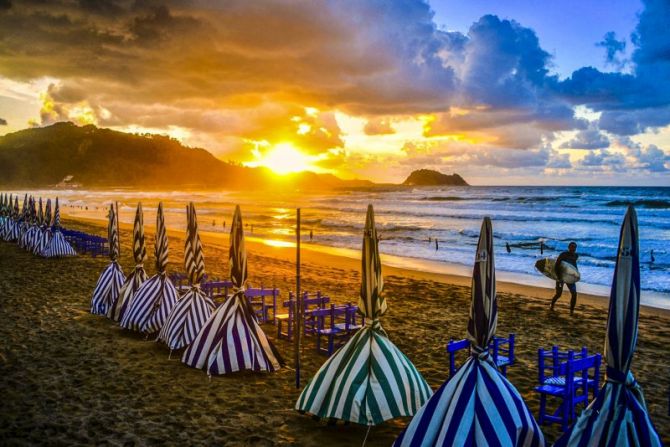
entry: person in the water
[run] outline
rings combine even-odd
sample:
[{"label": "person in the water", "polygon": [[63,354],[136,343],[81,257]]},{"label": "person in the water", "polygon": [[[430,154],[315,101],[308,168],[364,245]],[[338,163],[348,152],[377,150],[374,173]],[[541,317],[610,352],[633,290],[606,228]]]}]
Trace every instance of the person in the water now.
[{"label": "person in the water", "polygon": [[[557,259],[554,267],[554,271],[558,277],[559,271],[559,267],[562,262],[567,262],[577,268],[577,260],[579,256],[576,252],[577,245],[574,241],[569,243],[568,247],[568,251],[565,251],[560,254]],[[571,294],[570,311],[570,315],[574,315],[574,310],[577,298],[577,293],[576,284],[566,284]],[[564,282],[560,280],[556,280],[556,292],[552,300],[550,307],[552,311],[556,302],[560,297],[563,291]]]}]

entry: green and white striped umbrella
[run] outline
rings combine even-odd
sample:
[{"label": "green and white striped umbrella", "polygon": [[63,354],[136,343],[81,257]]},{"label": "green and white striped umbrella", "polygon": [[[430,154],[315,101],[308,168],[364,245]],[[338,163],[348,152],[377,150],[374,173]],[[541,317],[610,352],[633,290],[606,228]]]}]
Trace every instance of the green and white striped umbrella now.
[{"label": "green and white striped umbrella", "polygon": [[307,412],[323,418],[335,418],[366,425],[377,425],[388,419],[404,416],[412,416],[431,396],[432,390],[410,361],[388,338],[378,319],[387,311],[386,301],[381,294],[383,285],[373,207],[369,204],[363,240],[362,269],[362,281],[359,307],[366,319],[366,326],[359,331],[322,366],[302,392],[296,404],[296,410]]}]

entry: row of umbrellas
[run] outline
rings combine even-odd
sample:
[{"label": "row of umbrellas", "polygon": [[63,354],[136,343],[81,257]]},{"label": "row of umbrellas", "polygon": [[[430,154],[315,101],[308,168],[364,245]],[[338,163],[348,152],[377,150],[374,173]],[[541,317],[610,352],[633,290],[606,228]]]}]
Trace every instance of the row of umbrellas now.
[{"label": "row of umbrellas", "polygon": [[21,211],[19,211],[19,196],[5,193],[0,196],[0,239],[9,242],[16,242],[19,246],[32,253],[47,258],[56,258],[70,256],[76,256],[76,252],[66,240],[61,231],[59,202],[56,197],[52,216],[52,202],[50,198],[45,201],[45,207],[41,197],[36,200],[33,196],[25,194]]},{"label": "row of umbrellas", "polygon": [[110,245],[110,263],[99,277],[91,302],[91,313],[105,316],[120,323],[122,327],[147,334],[158,334],[157,340],[166,344],[171,351],[186,348],[181,360],[189,366],[206,370],[210,374],[223,374],[245,369],[256,371],[275,371],[281,367],[282,359],[257,322],[254,312],[244,295],[247,279],[247,266],[241,210],[236,208],[230,235],[230,253],[231,279],[235,293],[219,308],[201,289],[201,283],[205,275],[205,265],[201,240],[199,236],[195,206],[191,201],[186,209],[187,223],[184,254],[184,265],[191,285],[189,290],[181,297],[167,275],[168,253],[168,241],[162,203],[158,205],[156,228],[155,256],[157,274],[148,279],[144,269],[146,255],[142,206],[138,203],[133,228],[133,255],[136,266],[126,278],[118,262],[120,247],[118,228],[118,205],[110,204],[108,229]]},{"label": "row of umbrellas", "polygon": [[[412,363],[389,339],[380,322],[389,307],[382,294],[383,282],[373,208],[369,205],[363,239],[362,274],[359,308],[367,324],[324,363],[300,394],[294,409],[324,418],[334,418],[371,426],[399,416],[415,416],[395,442],[395,446],[468,445],[540,446],[545,444],[543,434],[519,392],[496,368],[487,348],[496,331],[497,311],[492,223],[488,217],[483,220],[474,263],[467,337],[471,342],[471,356],[454,377],[447,381],[434,393]],[[184,262],[191,284],[190,290],[181,299],[166,275],[168,245],[161,204],[158,208],[155,255],[158,274],[147,280],[143,267],[145,255],[141,205],[138,205],[133,232],[133,254],[137,266],[126,279],[119,265],[118,209],[111,205],[109,217],[110,264],[101,274],[93,296],[91,312],[108,316],[127,328],[149,334],[158,332],[158,338],[172,350],[185,348],[181,361],[192,367],[204,369],[210,374],[223,374],[244,370],[275,372],[282,366],[283,360],[260,326],[244,295],[247,273],[246,252],[240,208],[236,207],[231,230],[229,258],[234,295],[218,308],[200,289],[205,267],[194,204],[187,207],[187,227]],[[629,445],[661,446],[660,439],[648,415],[640,386],[634,380],[630,367],[636,344],[640,289],[637,217],[634,209],[629,207],[622,225],[616,266],[610,299],[605,351],[607,362],[607,379],[601,391],[576,422],[557,442],[558,446]]]}]

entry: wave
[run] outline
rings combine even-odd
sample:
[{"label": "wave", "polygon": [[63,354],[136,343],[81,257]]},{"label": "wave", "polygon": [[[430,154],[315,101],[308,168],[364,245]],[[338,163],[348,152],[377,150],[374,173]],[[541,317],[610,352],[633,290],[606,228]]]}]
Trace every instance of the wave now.
[{"label": "wave", "polygon": [[644,208],[653,209],[666,209],[670,208],[670,201],[663,200],[642,199],[638,200],[631,201],[627,200],[617,200],[611,201],[606,203],[605,206],[612,207],[626,206],[630,205]]},{"label": "wave", "polygon": [[471,200],[475,200],[472,198],[466,198],[455,196],[434,196],[430,197],[424,197],[419,200],[426,201],[456,201]]}]

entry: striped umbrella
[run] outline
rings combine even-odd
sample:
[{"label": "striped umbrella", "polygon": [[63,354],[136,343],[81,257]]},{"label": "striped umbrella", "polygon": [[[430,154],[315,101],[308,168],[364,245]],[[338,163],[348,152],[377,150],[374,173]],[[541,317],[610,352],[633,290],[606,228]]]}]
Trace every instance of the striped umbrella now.
[{"label": "striped umbrella", "polygon": [[387,311],[386,301],[381,295],[383,285],[373,209],[369,204],[363,240],[362,269],[362,282],[359,307],[366,318],[366,326],[360,330],[321,367],[299,396],[295,409],[308,412],[320,417],[341,419],[367,425],[376,425],[386,420],[402,416],[411,416],[423,405],[433,392],[411,362],[388,338],[378,319]]},{"label": "striped umbrella", "polygon": [[202,327],[209,318],[215,306],[214,302],[201,291],[200,284],[205,272],[204,260],[201,243],[198,232],[196,213],[194,203],[190,202],[187,208],[187,231],[184,254],[185,266],[192,287],[173,307],[169,314],[165,323],[159,333],[158,339],[166,343],[171,351],[185,347],[193,341]]},{"label": "striped umbrella", "polygon": [[621,446],[625,445],[654,447],[662,445],[660,438],[649,417],[641,388],[634,378],[630,368],[637,341],[640,294],[640,277],[638,227],[636,213],[633,207],[629,206],[621,228],[616,265],[611,289],[607,330],[605,342],[605,357],[607,361],[606,381],[597,396],[583,412],[572,427],[556,442],[556,446]]},{"label": "striped umbrella", "polygon": [[54,209],[54,223],[51,237],[41,254],[41,256],[49,258],[71,256],[76,256],[76,252],[66,240],[61,232],[60,223],[59,201],[57,197],[56,199]]},{"label": "striped umbrella", "polygon": [[125,276],[118,262],[120,254],[120,241],[118,231],[118,203],[115,210],[113,202],[110,206],[108,218],[108,235],[110,264],[106,267],[100,275],[93,293],[91,304],[91,313],[98,315],[106,315],[111,307],[117,300],[122,286],[125,280]]},{"label": "striped umbrella", "polygon": [[279,369],[283,362],[280,356],[259,325],[254,312],[245,294],[247,275],[247,261],[241,213],[239,206],[236,206],[230,233],[230,245],[229,258],[231,273],[231,279],[234,289],[233,296],[213,312],[211,316],[182,356],[182,361],[191,367],[205,369],[209,375],[218,375],[242,370],[265,371],[272,372]]},{"label": "striped umbrella", "polygon": [[37,217],[37,224],[33,232],[31,244],[33,254],[38,255],[40,254],[46,245],[45,234],[46,229],[45,224],[45,215],[43,207],[42,199],[40,196],[39,201]]},{"label": "striped umbrella", "polygon": [[6,211],[5,215],[6,217],[3,223],[0,227],[0,239],[7,241],[12,227],[13,227],[13,201],[11,193],[9,199],[6,205]]},{"label": "striped umbrella", "polygon": [[168,241],[162,203],[158,204],[155,240],[155,253],[157,274],[152,277],[140,286],[127,310],[121,323],[121,327],[150,334],[158,332],[164,324],[171,309],[178,302],[178,292],[167,276],[166,271],[168,260]]},{"label": "striped umbrella", "polygon": [[20,235],[18,241],[18,245],[22,248],[27,249],[29,241],[28,242],[29,232],[33,225],[34,205],[33,197],[30,195],[24,203],[24,204]]},{"label": "striped umbrella", "polygon": [[497,300],[495,292],[495,268],[491,220],[485,216],[480,232],[473,272],[471,305],[467,336],[471,343],[471,356],[453,377],[442,385],[438,390],[419,411],[395,442],[394,446],[434,446],[438,445],[481,446],[493,445],[508,446],[544,446],[544,439],[540,429],[518,391],[497,369],[488,351],[488,345],[494,336],[497,322]]},{"label": "striped umbrella", "polygon": [[13,242],[18,240],[20,233],[20,215],[19,211],[18,194],[14,199],[14,207],[12,211],[12,215],[8,225],[5,230],[4,240]]},{"label": "striped umbrella", "polygon": [[146,257],[146,251],[143,220],[143,211],[141,202],[137,205],[133,228],[133,256],[136,266],[132,273],[129,275],[120,291],[118,298],[112,305],[108,311],[107,316],[114,321],[121,322],[129,305],[131,304],[135,294],[139,288],[147,279],[147,275],[144,269],[143,263]]}]

